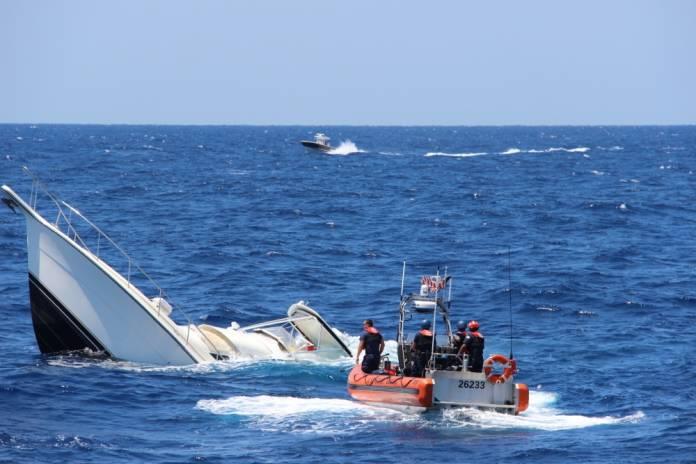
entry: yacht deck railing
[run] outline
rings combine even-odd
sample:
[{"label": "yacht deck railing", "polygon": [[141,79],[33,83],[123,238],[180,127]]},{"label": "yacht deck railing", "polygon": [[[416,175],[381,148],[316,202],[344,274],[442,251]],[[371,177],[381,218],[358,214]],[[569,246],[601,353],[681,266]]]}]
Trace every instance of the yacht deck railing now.
[{"label": "yacht deck railing", "polygon": [[[52,193],[48,189],[43,183],[28,167],[24,166],[23,171],[32,179],[32,183],[29,200],[29,204],[38,214],[39,199],[40,195],[47,197],[56,209],[56,218],[52,225],[68,237],[73,243],[116,272],[125,282],[126,286],[148,302],[143,304],[155,305],[151,299],[146,296],[140,288],[133,283],[134,279],[140,280],[139,285],[145,283],[154,294],[159,297],[156,314],[159,321],[165,323],[176,333],[181,336],[176,325],[168,315],[162,313],[162,299],[166,300],[174,311],[184,317],[187,323],[187,329],[185,337],[186,344],[193,350],[197,351],[194,345],[189,341],[192,327],[197,331],[208,347],[211,353],[215,353],[220,360],[221,356],[214,344],[210,341],[206,335],[196,327],[188,313],[174,303],[166,293],[155,281],[133,258],[110,237],[75,208]],[[116,252],[116,257],[124,260],[121,264],[125,269],[125,275],[116,268],[117,264],[113,262],[106,262],[105,257],[109,252],[109,247]],[[78,232],[79,225],[74,221],[74,216],[80,219],[88,228]],[[96,242],[90,247],[87,243],[91,240]]]}]

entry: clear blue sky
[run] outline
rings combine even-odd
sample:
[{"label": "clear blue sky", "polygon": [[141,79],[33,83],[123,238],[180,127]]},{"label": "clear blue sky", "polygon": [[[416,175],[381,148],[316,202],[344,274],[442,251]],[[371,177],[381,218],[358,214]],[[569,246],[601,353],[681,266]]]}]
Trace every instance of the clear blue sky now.
[{"label": "clear blue sky", "polygon": [[68,1],[0,0],[0,122],[59,123],[286,124],[504,125],[509,124],[696,124],[696,1],[557,0],[539,1],[390,1],[370,0],[262,1]]}]

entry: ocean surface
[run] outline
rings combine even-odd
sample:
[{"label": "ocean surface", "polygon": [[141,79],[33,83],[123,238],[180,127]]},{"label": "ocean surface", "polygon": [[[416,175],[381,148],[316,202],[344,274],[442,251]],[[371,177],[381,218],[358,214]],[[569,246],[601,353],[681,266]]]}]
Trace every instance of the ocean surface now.
[{"label": "ocean surface", "polygon": [[[235,320],[242,325],[283,316],[291,303],[305,299],[355,348],[363,319],[373,317],[393,352],[403,261],[408,261],[406,290],[415,290],[420,276],[446,269],[453,277],[453,319],[477,319],[486,338],[486,353],[509,353],[511,343],[520,369],[516,381],[530,385],[530,409],[518,417],[463,408],[415,415],[361,405],[349,399],[345,387],[350,358],[330,363],[283,360],[243,360],[179,367],[164,367],[74,356],[41,356],[34,337],[29,309],[24,219],[3,207],[0,211],[0,354],[0,463],[192,462],[327,463],[361,462],[660,463],[696,462],[696,127],[233,127],[0,125],[0,180],[27,198],[32,182],[20,169],[26,164],[49,188],[112,236],[196,322],[226,325]],[[328,154],[307,151],[297,142],[323,130],[339,148]],[[512,334],[510,330],[509,295],[512,299]]]}]

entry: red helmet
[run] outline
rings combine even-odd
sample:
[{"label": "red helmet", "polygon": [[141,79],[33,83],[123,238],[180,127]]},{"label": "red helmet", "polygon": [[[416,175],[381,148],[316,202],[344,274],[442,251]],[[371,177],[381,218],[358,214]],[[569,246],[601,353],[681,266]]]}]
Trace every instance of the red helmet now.
[{"label": "red helmet", "polygon": [[479,329],[479,323],[475,320],[473,320],[468,323],[468,328],[471,330],[475,331]]}]

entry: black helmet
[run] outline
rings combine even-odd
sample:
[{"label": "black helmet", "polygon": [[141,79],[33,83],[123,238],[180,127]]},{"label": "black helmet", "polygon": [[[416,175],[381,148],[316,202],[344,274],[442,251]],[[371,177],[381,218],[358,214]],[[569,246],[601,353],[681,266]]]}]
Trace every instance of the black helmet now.
[{"label": "black helmet", "polygon": [[421,324],[421,329],[425,329],[427,330],[431,329],[431,322],[427,320],[423,320]]},{"label": "black helmet", "polygon": [[461,331],[465,331],[467,327],[467,323],[465,321],[461,320],[457,323],[457,329]]}]

